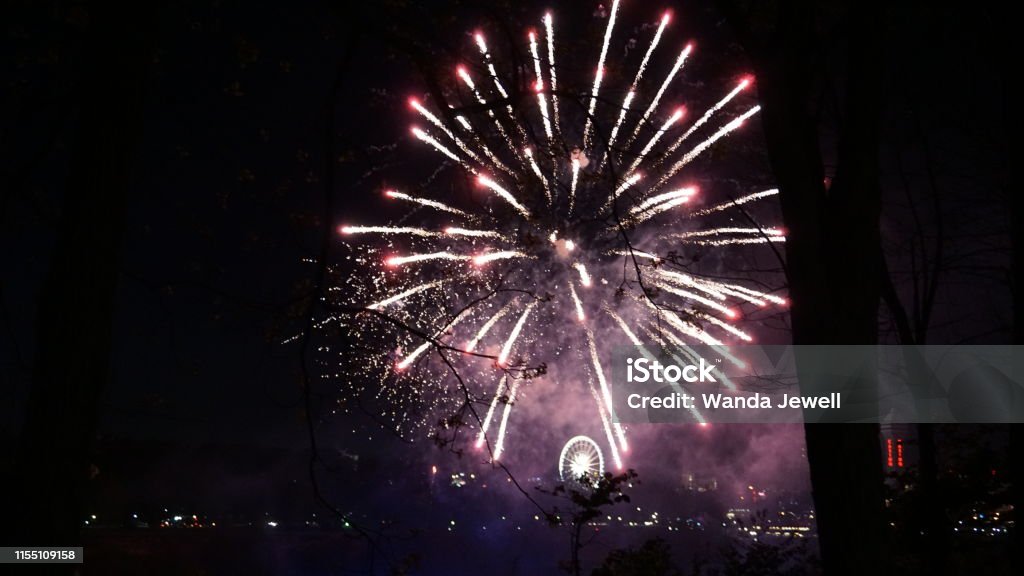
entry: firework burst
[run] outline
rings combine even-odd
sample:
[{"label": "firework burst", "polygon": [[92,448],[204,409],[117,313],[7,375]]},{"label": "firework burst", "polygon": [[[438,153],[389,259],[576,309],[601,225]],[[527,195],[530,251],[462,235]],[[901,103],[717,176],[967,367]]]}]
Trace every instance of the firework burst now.
[{"label": "firework burst", "polygon": [[[776,195],[776,190],[753,191],[736,198],[717,197],[713,189],[700,190],[685,180],[684,168],[760,110],[755,104],[737,104],[753,81],[743,77],[706,111],[691,113],[672,97],[695,48],[689,42],[666,57],[673,64],[657,79],[649,67],[668,42],[670,15],[661,16],[631,80],[609,76],[607,60],[613,57],[619,6],[616,0],[607,15],[596,67],[589,87],[573,88],[571,74],[559,75],[564,55],[556,62],[556,22],[551,12],[542,17],[543,32],[529,29],[522,38],[524,86],[502,79],[499,60],[482,32],[475,32],[466,64],[455,69],[443,102],[411,101],[412,135],[467,178],[472,194],[470,199],[406,190],[386,190],[388,200],[415,208],[418,225],[344,225],[338,230],[350,249],[355,269],[330,297],[367,312],[345,321],[354,339],[343,368],[327,375],[361,383],[360,393],[375,396],[398,431],[406,432],[441,412],[474,405],[475,446],[499,460],[510,448],[506,438],[517,404],[526,401],[531,388],[541,385],[581,385],[611,459],[618,469],[628,449],[627,430],[615,421],[600,339],[607,336],[637,345],[642,355],[667,354],[676,359],[693,358],[690,343],[723,346],[723,356],[740,364],[724,345],[753,338],[737,324],[746,309],[785,304],[784,298],[743,285],[700,276],[679,264],[678,254],[689,249],[784,242],[783,230],[756,225],[748,214],[744,226],[701,226],[714,214],[742,210],[741,206]],[[549,369],[562,363],[557,378]]]}]

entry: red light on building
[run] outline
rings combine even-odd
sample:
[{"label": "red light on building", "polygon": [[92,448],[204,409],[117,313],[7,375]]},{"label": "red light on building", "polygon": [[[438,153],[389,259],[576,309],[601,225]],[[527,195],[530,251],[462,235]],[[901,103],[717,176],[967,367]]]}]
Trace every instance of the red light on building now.
[{"label": "red light on building", "polygon": [[886,464],[888,468],[900,468],[904,467],[904,460],[903,439],[901,438],[891,439],[893,438],[886,438]]}]

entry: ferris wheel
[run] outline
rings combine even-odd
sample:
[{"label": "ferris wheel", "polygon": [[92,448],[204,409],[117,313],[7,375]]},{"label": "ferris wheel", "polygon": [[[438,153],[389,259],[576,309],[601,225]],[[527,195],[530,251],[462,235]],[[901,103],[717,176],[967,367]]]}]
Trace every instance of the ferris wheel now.
[{"label": "ferris wheel", "polygon": [[592,478],[592,483],[596,484],[604,473],[604,462],[602,453],[597,443],[589,437],[580,435],[572,438],[564,445],[559,460],[559,476],[562,481],[580,481],[582,477]]}]

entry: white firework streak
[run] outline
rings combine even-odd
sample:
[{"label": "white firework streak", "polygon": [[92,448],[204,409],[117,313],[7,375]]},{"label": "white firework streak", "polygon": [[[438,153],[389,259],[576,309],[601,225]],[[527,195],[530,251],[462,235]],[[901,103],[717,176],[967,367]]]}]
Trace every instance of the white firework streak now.
[{"label": "white firework streak", "polygon": [[636,138],[644,124],[646,124],[651,115],[658,105],[660,100],[675,76],[683,66],[686,60],[692,51],[692,45],[688,44],[681,52],[669,73],[663,82],[629,138],[624,148],[628,148]]},{"label": "white firework streak", "polygon": [[390,190],[385,192],[386,196],[415,203],[438,210],[458,215],[470,219],[473,217],[463,211],[433,200],[416,197],[397,191]]},{"label": "white firework streak", "polygon": [[785,299],[742,286],[709,280],[705,278],[697,278],[662,268],[656,268],[654,272],[669,281],[691,287],[711,295],[720,300],[725,300],[727,295],[760,306],[766,306],[769,301],[781,305],[786,303]]},{"label": "white firework streak", "polygon": [[720,293],[723,297],[730,296],[761,307],[767,306],[767,302],[763,299],[731,288],[725,284],[701,280],[695,284],[695,287],[711,292]]},{"label": "white firework streak", "polygon": [[473,352],[478,344],[487,334],[500,319],[510,311],[514,304],[514,300],[501,308],[486,322],[482,325],[474,337],[466,345],[465,351],[469,352]]},{"label": "white firework streak", "polygon": [[526,148],[524,151],[532,170],[536,176],[540,179],[543,185],[546,198],[549,206],[552,200],[552,196],[550,186],[547,178],[545,177],[536,161],[530,148]]},{"label": "white firework streak", "polygon": [[426,254],[416,254],[405,256],[397,256],[388,258],[384,261],[387,266],[401,266],[407,264],[438,260],[461,261],[471,260],[473,256],[455,254],[445,251]]},{"label": "white firework streak", "polygon": [[671,154],[691,135],[709,121],[712,116],[727,104],[750,84],[750,80],[745,78],[729,93],[722,99],[709,109],[681,136],[670,146],[663,152],[663,156],[667,156]]},{"label": "white firework streak", "polygon": [[440,233],[420,228],[410,227],[376,226],[341,226],[340,233],[344,235],[367,234],[392,235],[411,235],[423,237],[436,237],[441,235]]},{"label": "white firework streak", "polygon": [[[643,327],[645,333],[656,343],[666,350],[675,362],[677,366],[684,366],[690,363],[685,360],[670,350],[667,341],[657,334],[657,332],[647,327]],[[689,410],[698,423],[704,424],[706,421],[698,409],[694,406],[690,406]],[[669,385],[677,394],[685,394],[685,391],[679,383],[670,381]]]},{"label": "white firework streak", "polygon": [[460,66],[457,70],[457,74],[471,91],[480,105],[486,109],[496,128],[509,149],[518,158],[518,153],[515,145],[503,126],[495,114],[493,110],[489,108],[487,100],[482,96],[468,72]]},{"label": "white firework streak", "polygon": [[[509,95],[501,82],[494,65],[484,37],[481,33],[475,33],[474,38],[479,49],[483,56],[494,85],[503,99],[509,101]],[[514,111],[510,103],[507,103],[506,110],[510,120],[518,130],[521,137],[525,140],[527,136],[521,125],[516,120]]]},{"label": "white firework streak", "polygon": [[552,126],[550,120],[548,110],[546,97],[540,84],[537,89],[538,105],[541,113],[546,136],[550,141],[553,137]]},{"label": "white firework streak", "polygon": [[667,283],[657,281],[656,286],[661,289],[669,293],[682,298],[698,302],[710,308],[720,312],[731,318],[736,317],[736,312],[728,307],[715,300],[710,299],[690,291],[681,289]]},{"label": "white firework streak", "polygon": [[618,12],[619,4],[619,0],[614,0],[611,10],[602,45],[591,93],[585,125],[583,132],[583,146],[584,152],[589,146],[589,135],[594,114],[596,110],[597,99],[604,73],[604,64]]},{"label": "white firework streak", "polygon": [[[666,328],[655,323],[651,323],[652,327],[656,328],[665,339],[674,345],[679,352],[688,358],[693,363],[699,363],[699,358],[683,340]],[[712,349],[721,354],[737,367],[744,368],[745,364],[730,353],[727,347],[723,346],[711,346]],[[729,390],[736,390],[737,386],[724,373],[720,373],[718,378]]]},{"label": "white firework streak", "polygon": [[699,327],[690,322],[684,321],[673,311],[660,308],[654,304],[651,300],[644,298],[644,303],[656,313],[664,317],[670,326],[687,336],[696,339],[705,344],[717,346],[722,345],[722,342],[715,338]]},{"label": "white firework streak", "polygon": [[535,80],[542,85],[543,83],[543,77],[541,64],[541,60],[539,55],[536,37],[536,33],[531,30],[528,34],[529,43],[531,55],[533,59],[534,65]]},{"label": "white firework streak", "polygon": [[[627,222],[628,225],[634,225],[645,222],[657,215],[688,202],[696,192],[696,188],[691,187],[674,191],[681,193],[640,211],[635,214],[631,212],[630,217]],[[665,194],[674,194],[671,192]]]},{"label": "white firework streak", "polygon": [[647,358],[653,361],[655,358],[631,329],[623,318],[617,313],[606,305],[603,310],[616,322],[632,344],[638,347],[641,354]]},{"label": "white firework streak", "polygon": [[411,365],[416,359],[430,348],[432,344],[429,342],[424,342],[405,358],[396,365],[396,369],[399,371],[403,371]]},{"label": "white firework streak", "polygon": [[[435,344],[429,340],[422,344],[396,365],[396,369],[400,371],[405,370],[409,366],[421,355]],[[471,315],[472,310],[467,308],[454,317],[445,327],[434,335],[434,341],[440,343],[445,333],[450,331],[464,319]]]},{"label": "white firework streak", "polygon": [[500,365],[506,365],[510,353],[531,312],[538,302],[536,300],[531,302],[527,305],[503,346],[498,357],[497,363]]},{"label": "white firework streak", "polygon": [[538,53],[538,49],[535,32],[529,31],[529,37],[530,51],[534,62],[535,84],[535,89],[537,93],[538,103],[541,114],[546,137],[550,140],[553,138],[552,126],[550,121],[546,97],[543,91],[544,84],[541,66],[541,61]]},{"label": "white firework streak", "polygon": [[599,165],[598,172],[603,168],[609,153],[613,148],[620,128],[631,103],[635,95],[637,87],[646,69],[650,59],[655,49],[659,43],[664,31],[670,20],[670,15],[667,11],[663,16],[659,26],[639,66],[630,88],[624,100],[618,117],[611,132],[607,143],[605,152]]},{"label": "white firework streak", "polygon": [[628,451],[628,446],[623,427],[618,422],[614,422],[614,408],[611,393],[601,365],[600,359],[597,352],[595,341],[592,331],[589,328],[585,330],[588,341],[588,346],[591,362],[600,386],[601,396],[604,402],[604,409],[607,414],[611,416],[612,423],[611,424],[623,452]]},{"label": "white firework streak", "polygon": [[571,217],[575,202],[575,194],[578,182],[578,178],[580,167],[580,161],[576,158],[571,159],[572,173],[569,197],[569,207],[568,212]]},{"label": "white firework streak", "polygon": [[578,320],[582,322],[585,320],[585,313],[582,302],[578,295],[574,285],[570,280],[569,285],[571,297],[574,303]]},{"label": "white firework streak", "polygon": [[585,265],[579,262],[573,263],[573,268],[576,269],[580,277],[580,281],[583,287],[590,287],[592,283],[592,280],[589,274]]},{"label": "white firework streak", "polygon": [[643,212],[659,204],[669,201],[681,198],[688,198],[694,194],[697,189],[689,187],[671,191],[654,196],[648,198],[639,204],[630,209],[629,214],[635,215]]},{"label": "white firework streak", "polygon": [[787,305],[787,300],[772,294],[767,293],[751,289],[740,285],[730,284],[720,284],[725,288],[731,289],[737,291],[746,293],[752,296],[772,302],[779,305]]},{"label": "white firework streak", "polygon": [[598,168],[599,174],[603,169],[608,158],[609,152],[612,150],[619,131],[632,101],[635,96],[635,90],[630,90],[625,97],[617,119],[613,126],[604,154]]},{"label": "white firework streak", "polygon": [[464,168],[472,173],[476,173],[476,169],[469,165],[468,163],[438,141],[434,137],[417,127],[413,127],[411,130],[415,137],[424,142],[429,144],[437,150],[449,158],[463,166]]},{"label": "white firework streak", "polygon": [[733,200],[708,207],[692,213],[691,216],[701,216],[716,212],[721,211],[753,201],[763,198],[779,194],[778,189],[770,189],[763,191],[754,193],[737,198]]},{"label": "white firework streak", "polygon": [[445,133],[449,138],[461,151],[481,165],[485,165],[485,163],[478,154],[473,151],[457,136],[435,115],[427,109],[416,99],[410,99],[410,105],[425,118]]},{"label": "white firework streak", "polygon": [[689,321],[683,321],[675,312],[662,310],[663,315],[670,326],[684,335],[701,341],[702,343],[713,346],[723,346],[721,341],[707,333],[707,331]]},{"label": "white firework streak", "polygon": [[449,227],[444,229],[444,234],[451,236],[473,237],[480,238],[482,237],[500,239],[507,239],[506,237],[498,232],[491,230],[479,230],[467,229],[456,227]]},{"label": "white firework streak", "polygon": [[755,106],[727,124],[721,129],[689,151],[666,171],[655,185],[651,188],[649,192],[656,191],[662,185],[675,175],[681,169],[721,138],[738,128],[750,117],[759,112],[761,106]]},{"label": "white firework streak", "polygon": [[741,245],[775,243],[784,243],[786,239],[784,236],[769,236],[767,237],[728,238],[723,239],[701,240],[690,241],[690,243],[701,245],[710,246]]},{"label": "white firework streak", "polygon": [[656,361],[655,356],[644,346],[642,342],[630,328],[626,322],[622,317],[609,307],[605,305],[604,310],[617,324],[633,345],[637,347],[642,356],[643,356],[652,362]]},{"label": "white firework streak", "polygon": [[549,74],[551,87],[553,111],[553,115],[555,120],[555,129],[560,132],[559,118],[560,116],[557,92],[557,81],[555,51],[554,38],[553,17],[551,13],[547,12],[543,19],[545,27],[548,52]]},{"label": "white firework streak", "polygon": [[751,342],[753,340],[751,336],[745,332],[726,322],[712,315],[691,311],[694,315],[715,325],[747,342]]},{"label": "white firework streak", "polygon": [[523,205],[507,190],[490,178],[481,174],[477,180],[483,185],[491,189],[511,205],[526,219],[530,219],[530,211]]},{"label": "white firework streak", "polygon": [[687,197],[682,197],[658,205],[642,213],[629,221],[629,225],[636,225],[652,218],[657,215],[683,204],[687,203],[690,199]]},{"label": "white firework streak", "polygon": [[506,383],[507,375],[503,375],[499,380],[497,388],[490,404],[476,441],[475,446],[478,449],[482,447],[486,441],[486,434],[491,422],[497,405],[501,396],[501,393]]},{"label": "white firework streak", "polygon": [[478,265],[482,265],[499,260],[503,260],[529,257],[525,254],[517,251],[497,251],[495,252],[487,252],[476,256],[472,258],[473,264]]},{"label": "white firework streak", "polygon": [[515,172],[500,160],[490,149],[479,135],[473,126],[465,116],[459,115],[456,119],[460,126],[472,136],[475,142],[490,162],[498,169],[511,175],[515,176]]},{"label": "white firework streak", "polygon": [[444,283],[444,279],[422,284],[401,292],[383,300],[368,305],[366,309],[377,310],[401,301],[411,296],[438,286]]},{"label": "white firework streak", "polygon": [[616,200],[627,190],[641,180],[642,176],[638,173],[634,173],[627,177],[623,182],[613,193],[602,209],[602,211],[610,209]]},{"label": "white firework streak", "polygon": [[661,268],[657,268],[654,272],[670,282],[689,287],[699,290],[708,294],[719,300],[725,300],[727,296],[723,292],[713,287],[701,282],[699,282],[692,277],[688,275]]},{"label": "white firework streak", "polygon": [[661,257],[655,254],[635,249],[631,250],[619,249],[608,252],[611,255],[615,255],[648,259],[655,261],[655,265],[663,259]]},{"label": "white firework streak", "polygon": [[515,401],[518,390],[519,383],[519,379],[513,379],[508,398],[506,402],[499,427],[497,439],[493,457],[495,461],[499,460],[504,450],[504,444],[510,412]]},{"label": "white firework streak", "polygon": [[751,234],[773,236],[782,236],[784,231],[775,228],[739,227],[722,227],[717,228],[673,234],[672,237],[683,239],[699,237],[714,236],[728,234]]},{"label": "white firework streak", "polygon": [[671,18],[670,13],[666,12],[663,16],[649,47],[643,58],[631,85],[631,89],[635,90],[641,80],[652,55],[655,49],[659,43],[665,29],[669,23]]},{"label": "white firework streak", "polygon": [[[689,243],[707,245],[754,244],[773,242],[785,242],[785,237],[783,231],[775,228],[746,228],[724,227],[704,230],[673,234],[669,236]],[[719,238],[715,237],[727,235],[739,235],[739,237]]]},{"label": "white firework streak", "polygon": [[676,110],[652,137],[637,156],[626,172],[628,174],[633,172],[659,140],[677,121],[683,117],[685,110],[681,107]]},{"label": "white firework streak", "polygon": [[613,435],[610,421],[608,415],[604,409],[604,405],[596,388],[594,386],[591,378],[589,384],[590,391],[596,404],[600,419],[607,437],[607,441],[611,451],[612,457],[617,469],[622,469],[622,462],[618,450],[615,439]]}]

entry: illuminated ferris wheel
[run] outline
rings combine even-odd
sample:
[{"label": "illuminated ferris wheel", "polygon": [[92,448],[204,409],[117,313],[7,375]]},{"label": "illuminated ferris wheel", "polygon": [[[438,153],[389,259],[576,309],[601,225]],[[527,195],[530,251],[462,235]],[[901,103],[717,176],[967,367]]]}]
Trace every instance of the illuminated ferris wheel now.
[{"label": "illuminated ferris wheel", "polygon": [[572,438],[563,446],[559,461],[559,476],[562,481],[580,481],[584,477],[592,479],[592,483],[596,484],[604,473],[604,461],[602,453],[597,443],[589,437],[580,435]]}]

